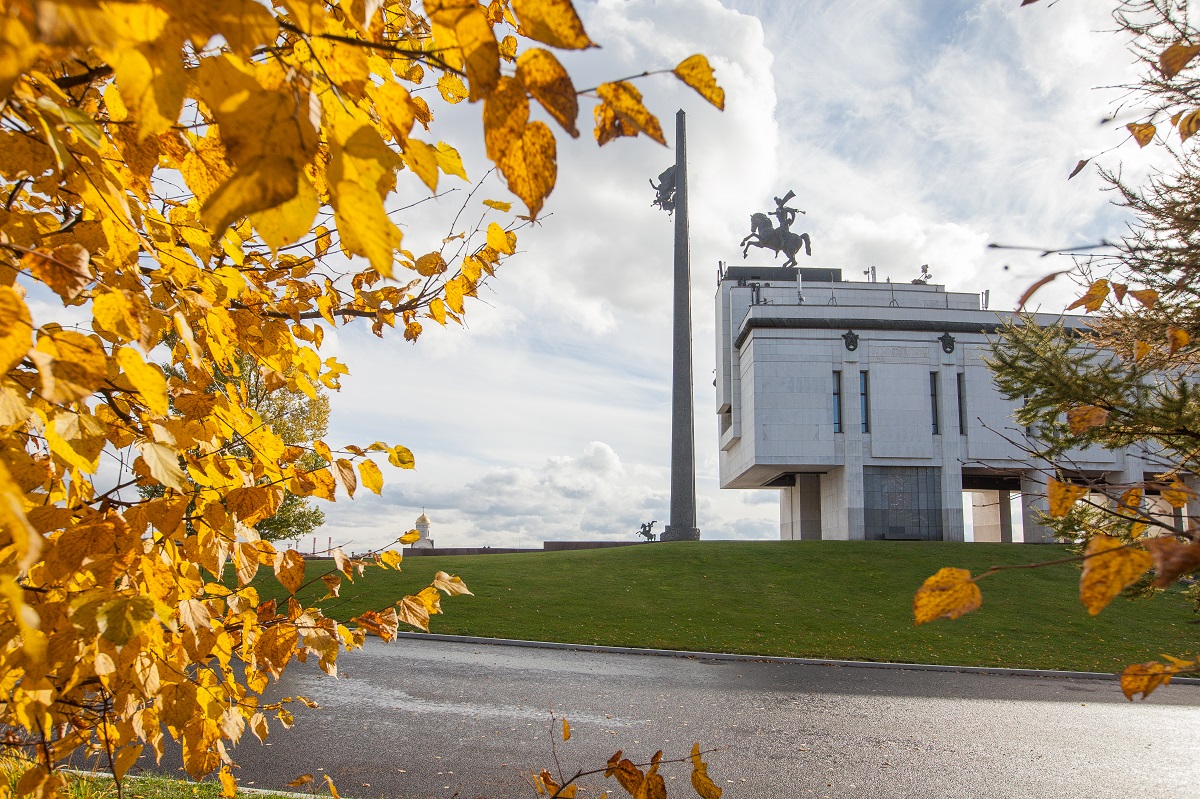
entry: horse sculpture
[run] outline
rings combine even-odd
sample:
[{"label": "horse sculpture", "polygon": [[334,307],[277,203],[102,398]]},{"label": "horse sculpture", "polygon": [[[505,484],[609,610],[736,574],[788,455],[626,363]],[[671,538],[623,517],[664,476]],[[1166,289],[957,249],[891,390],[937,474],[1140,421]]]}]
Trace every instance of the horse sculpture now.
[{"label": "horse sculpture", "polygon": [[744,258],[748,257],[749,247],[759,247],[773,250],[777,257],[781,251],[789,257],[783,267],[798,266],[796,256],[802,244],[807,255],[811,256],[811,242],[808,233],[796,234],[783,227],[776,229],[766,213],[753,213],[751,217],[751,232],[742,242]]}]

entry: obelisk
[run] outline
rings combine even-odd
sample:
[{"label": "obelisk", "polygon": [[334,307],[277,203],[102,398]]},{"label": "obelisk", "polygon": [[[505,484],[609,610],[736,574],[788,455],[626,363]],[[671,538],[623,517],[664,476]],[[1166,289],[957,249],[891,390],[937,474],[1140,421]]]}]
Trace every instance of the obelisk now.
[{"label": "obelisk", "polygon": [[676,117],[676,148],[674,210],[674,257],[671,469],[670,520],[661,535],[661,541],[699,540],[700,534],[696,521],[693,401],[693,376],[691,346],[690,277],[685,116],[684,110],[678,110]]}]

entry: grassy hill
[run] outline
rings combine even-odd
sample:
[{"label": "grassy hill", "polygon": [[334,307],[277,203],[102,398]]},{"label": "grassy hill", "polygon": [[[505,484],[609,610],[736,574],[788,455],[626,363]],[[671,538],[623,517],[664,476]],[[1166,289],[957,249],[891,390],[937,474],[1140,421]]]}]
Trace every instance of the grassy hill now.
[{"label": "grassy hill", "polygon": [[[959,620],[912,626],[911,596],[924,579],[942,566],[957,566],[977,573],[992,565],[1029,563],[1063,556],[1063,547],[913,542],[700,542],[643,545],[616,549],[500,555],[407,558],[400,573],[370,570],[353,584],[343,583],[341,598],[327,602],[326,613],[342,620],[369,608],[382,609],[402,595],[421,589],[438,569],[460,575],[475,594],[443,600],[445,615],[434,617],[431,632],[519,639],[786,656],[1099,671],[1111,671],[1167,653],[1179,655],[1200,650],[1200,631],[1189,603],[1174,589],[1149,600],[1116,599],[1099,617],[1090,617],[1078,599],[1078,571],[1072,564],[1005,572],[982,581],[983,607]],[[273,578],[255,582],[264,597],[283,595]],[[319,595],[315,589],[300,599],[309,604]]]}]

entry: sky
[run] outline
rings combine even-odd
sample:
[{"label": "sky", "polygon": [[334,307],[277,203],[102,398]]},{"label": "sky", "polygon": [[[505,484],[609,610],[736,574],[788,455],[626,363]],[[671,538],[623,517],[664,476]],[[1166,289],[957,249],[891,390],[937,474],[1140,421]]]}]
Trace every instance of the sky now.
[{"label": "sky", "polygon": [[[743,263],[738,244],[749,231],[749,214],[772,208],[771,197],[795,190],[794,206],[808,211],[794,227],[812,237],[812,254],[801,266],[840,268],[849,280],[875,265],[881,279],[910,280],[928,263],[935,281],[954,291],[991,291],[991,308],[1010,309],[1025,286],[1065,262],[1015,250],[987,249],[990,242],[1060,248],[1120,236],[1127,221],[1092,164],[1070,182],[1066,177],[1078,160],[1106,152],[1126,139],[1123,117],[1102,125],[1119,93],[1097,88],[1132,81],[1133,64],[1102,3],[1039,3],[1021,9],[1019,0],[844,0],[840,3],[751,0],[575,0],[584,24],[601,49],[560,55],[579,87],[673,66],[695,52],[707,55],[727,96],[723,114],[668,74],[636,82],[674,147],[676,109],[687,113],[698,524],[704,539],[777,539],[778,492],[720,490],[718,483],[713,299],[719,262]],[[669,519],[671,270],[673,222],[655,207],[648,182],[674,161],[674,152],[640,136],[597,148],[587,125],[578,141],[559,136],[559,179],[538,226],[520,231],[519,252],[468,308],[466,329],[429,323],[415,346],[394,334],[380,341],[360,324],[327,335],[322,356],[337,355],[352,372],[332,401],[330,444],[404,443],[416,454],[416,471],[385,469],[384,493],[322,505],[328,520],[318,539],[359,551],[385,545],[427,512],[437,546],[540,547],[544,540],[634,540],[641,522]],[[465,187],[400,215],[406,248],[418,253],[436,248],[467,193]],[[459,148],[470,175],[486,173],[476,105],[436,108],[436,132]],[[1154,156],[1129,142],[1096,160],[1135,179],[1152,168]],[[1043,310],[1061,311],[1073,287],[1054,284],[1038,295]],[[476,195],[511,200],[494,175]],[[770,264],[770,252],[757,250],[746,263]],[[589,122],[591,103],[584,102],[581,122]]]}]

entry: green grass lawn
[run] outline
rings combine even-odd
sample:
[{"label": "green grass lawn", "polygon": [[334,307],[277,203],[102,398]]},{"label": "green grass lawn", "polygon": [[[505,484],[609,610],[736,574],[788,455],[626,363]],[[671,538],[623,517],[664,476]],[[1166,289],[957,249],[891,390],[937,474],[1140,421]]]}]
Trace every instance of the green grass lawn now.
[{"label": "green grass lawn", "polygon": [[[324,606],[327,614],[343,620],[367,609],[383,609],[404,594],[420,590],[439,569],[461,576],[475,595],[443,599],[444,615],[434,617],[430,632],[517,639],[784,656],[1097,671],[1111,671],[1167,653],[1180,656],[1200,650],[1200,631],[1189,603],[1175,589],[1148,600],[1118,598],[1097,617],[1090,617],[1078,599],[1078,569],[1070,565],[1004,572],[982,581],[983,607],[958,620],[913,627],[911,598],[924,579],[942,566],[957,566],[977,573],[992,565],[1027,563],[1063,557],[1064,547],[918,542],[825,542],[687,542],[585,551],[404,559],[401,573],[371,569]],[[255,581],[263,597],[285,596],[272,576]],[[315,588],[300,595],[307,605],[323,594]],[[316,576],[317,562],[309,562],[309,577]]]}]

